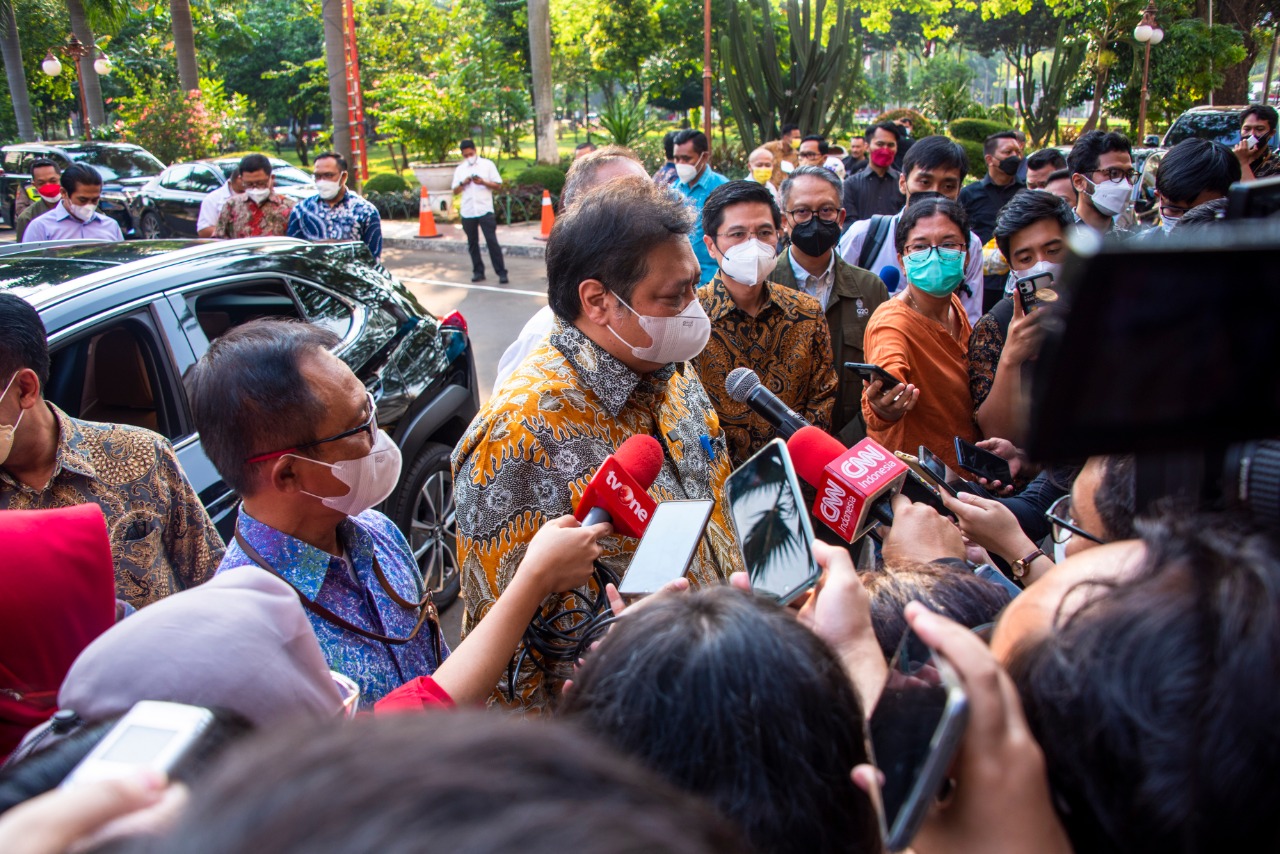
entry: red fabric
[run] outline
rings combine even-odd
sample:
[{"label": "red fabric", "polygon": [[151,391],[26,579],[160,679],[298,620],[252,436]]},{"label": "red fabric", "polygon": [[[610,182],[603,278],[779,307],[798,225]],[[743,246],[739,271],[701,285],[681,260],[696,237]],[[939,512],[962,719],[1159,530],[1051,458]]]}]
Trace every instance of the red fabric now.
[{"label": "red fabric", "polygon": [[93,503],[58,509],[0,511],[0,760],[11,752],[28,730],[44,722],[56,709],[57,691],[75,658],[93,640],[115,622],[114,568],[105,520],[100,508]]},{"label": "red fabric", "polygon": [[419,712],[428,707],[434,706],[451,707],[455,705],[449,694],[428,676],[416,678],[396,688],[374,704],[374,714],[392,714],[410,712]]}]

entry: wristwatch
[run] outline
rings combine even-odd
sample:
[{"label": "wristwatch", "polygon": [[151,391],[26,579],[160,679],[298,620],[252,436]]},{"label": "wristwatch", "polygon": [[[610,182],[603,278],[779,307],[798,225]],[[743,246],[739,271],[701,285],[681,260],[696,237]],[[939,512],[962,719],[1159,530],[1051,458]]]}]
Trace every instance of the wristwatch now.
[{"label": "wristwatch", "polygon": [[1023,558],[1012,562],[1010,566],[1013,576],[1020,581],[1025,577],[1032,562],[1038,557],[1045,556],[1045,552],[1039,548],[1036,549]]}]

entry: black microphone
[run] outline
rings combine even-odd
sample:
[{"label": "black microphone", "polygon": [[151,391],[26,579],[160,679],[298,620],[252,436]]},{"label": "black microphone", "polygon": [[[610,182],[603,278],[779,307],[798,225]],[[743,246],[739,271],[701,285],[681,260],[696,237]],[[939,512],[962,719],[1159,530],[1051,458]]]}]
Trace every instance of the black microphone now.
[{"label": "black microphone", "polygon": [[898,268],[890,265],[885,265],[879,272],[879,276],[886,286],[888,292],[892,294],[896,292],[900,284],[901,274]]},{"label": "black microphone", "polygon": [[811,425],[762,384],[757,374],[749,368],[739,367],[730,372],[726,378],[725,387],[731,399],[745,404],[776,428],[783,439],[788,439],[800,429]]}]

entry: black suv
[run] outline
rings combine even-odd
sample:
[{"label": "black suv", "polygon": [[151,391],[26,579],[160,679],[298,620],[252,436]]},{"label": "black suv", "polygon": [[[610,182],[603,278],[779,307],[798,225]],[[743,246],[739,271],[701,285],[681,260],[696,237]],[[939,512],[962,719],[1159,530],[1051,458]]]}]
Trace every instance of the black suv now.
[{"label": "black suv", "polygon": [[126,237],[135,235],[135,223],[129,205],[141,186],[164,169],[164,164],[144,148],[133,144],[100,142],[67,142],[58,144],[44,143],[27,143],[4,146],[0,151],[0,224],[13,227],[16,219],[15,204],[18,192],[23,192],[30,181],[30,164],[37,159],[46,158],[55,162],[61,172],[74,162],[93,167],[102,177],[104,183],[99,210],[116,221]]},{"label": "black suv", "polygon": [[263,316],[286,317],[326,326],[342,338],[334,352],[350,366],[375,396],[378,420],[402,449],[404,465],[398,488],[381,507],[406,534],[426,583],[442,608],[457,597],[459,586],[450,452],[478,410],[476,374],[466,323],[457,312],[441,320],[431,316],[401,284],[375,263],[363,243],[311,244],[286,237],[227,241],[152,241],[23,244],[0,249],[0,287],[26,299],[38,310],[48,330],[52,362],[46,397],[71,415],[89,420],[137,425],[156,431],[170,439],[185,471],[225,540],[233,533],[238,500],[208,461],[192,423],[182,383],[183,374],[208,349],[210,341],[234,326]]}]

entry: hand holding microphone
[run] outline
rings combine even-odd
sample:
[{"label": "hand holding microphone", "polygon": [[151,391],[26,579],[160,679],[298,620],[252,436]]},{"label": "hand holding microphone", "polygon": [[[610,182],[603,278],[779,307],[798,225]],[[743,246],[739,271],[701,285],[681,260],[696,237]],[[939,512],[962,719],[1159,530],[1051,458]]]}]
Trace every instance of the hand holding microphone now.
[{"label": "hand holding microphone", "polygon": [[636,434],[626,439],[614,454],[607,458],[584,490],[574,515],[585,526],[611,521],[615,530],[624,536],[638,538],[643,534],[657,504],[646,494],[661,470],[663,459],[662,445],[652,436]]}]

